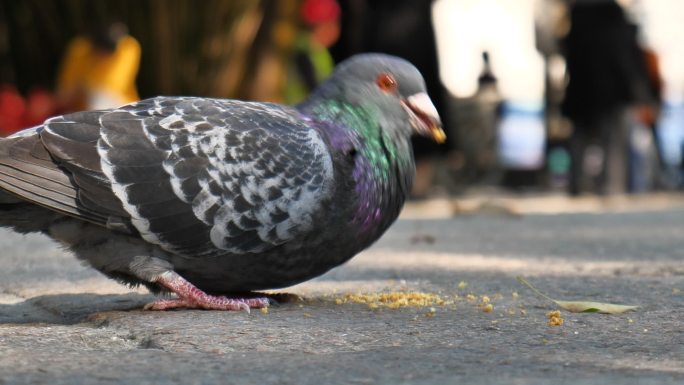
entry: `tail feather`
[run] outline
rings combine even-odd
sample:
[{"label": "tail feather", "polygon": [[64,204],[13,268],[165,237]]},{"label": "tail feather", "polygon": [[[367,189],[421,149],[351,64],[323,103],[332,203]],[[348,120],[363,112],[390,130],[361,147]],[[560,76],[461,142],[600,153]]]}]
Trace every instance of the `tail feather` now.
[{"label": "tail feather", "polygon": [[81,207],[78,201],[78,192],[69,174],[55,163],[42,145],[39,135],[40,127],[36,127],[18,133],[10,137],[0,140],[0,191],[2,195],[0,202],[15,203],[19,200],[50,208],[63,214],[82,218],[89,221],[102,224],[107,222],[107,217]]}]

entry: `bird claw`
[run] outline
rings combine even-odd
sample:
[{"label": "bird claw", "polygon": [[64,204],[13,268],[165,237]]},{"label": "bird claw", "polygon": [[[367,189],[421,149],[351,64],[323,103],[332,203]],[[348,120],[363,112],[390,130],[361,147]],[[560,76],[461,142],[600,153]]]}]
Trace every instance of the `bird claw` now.
[{"label": "bird claw", "polygon": [[152,310],[150,311],[159,310],[165,310],[183,308],[194,308],[197,306],[190,301],[180,298],[176,299],[160,299],[155,301],[151,303],[146,304],[143,308],[143,310]]},{"label": "bird claw", "polygon": [[176,273],[172,271],[168,271],[158,277],[155,281],[178,295],[177,299],[160,299],[145,306],[144,310],[162,310],[182,308],[212,310],[246,311],[249,315],[251,308],[262,308],[270,306],[268,298],[256,297],[258,298],[231,298],[223,296],[216,296],[208,294],[196,287]]},{"label": "bird claw", "polygon": [[247,312],[247,314],[249,314],[251,313],[250,308],[246,303],[242,302],[243,303],[239,303],[238,305],[241,311],[242,310],[243,310]]},{"label": "bird claw", "polygon": [[248,314],[251,314],[251,308],[264,308],[269,306],[269,300],[266,298],[255,298],[243,299],[214,296],[208,296],[199,300],[186,298],[168,299],[160,299],[145,305],[143,310],[152,310],[189,309],[217,310],[244,311]]}]

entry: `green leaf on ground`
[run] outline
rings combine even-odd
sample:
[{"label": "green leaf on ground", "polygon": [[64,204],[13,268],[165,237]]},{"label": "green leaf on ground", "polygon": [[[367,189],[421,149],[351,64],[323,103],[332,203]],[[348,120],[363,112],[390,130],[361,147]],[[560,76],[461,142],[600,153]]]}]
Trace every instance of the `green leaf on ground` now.
[{"label": "green leaf on ground", "polygon": [[597,302],[587,301],[566,301],[554,299],[541,292],[529,283],[528,281],[521,277],[516,277],[519,282],[524,285],[543,298],[553,302],[562,308],[571,312],[594,312],[608,314],[616,314],[621,313],[638,308],[638,306],[630,305],[623,305]]}]

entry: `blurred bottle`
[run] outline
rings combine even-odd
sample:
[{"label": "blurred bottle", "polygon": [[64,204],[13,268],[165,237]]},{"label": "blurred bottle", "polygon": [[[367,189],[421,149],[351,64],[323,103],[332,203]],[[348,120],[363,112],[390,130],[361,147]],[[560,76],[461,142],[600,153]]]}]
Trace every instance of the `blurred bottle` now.
[{"label": "blurred bottle", "polygon": [[478,78],[478,88],[472,99],[473,106],[469,108],[475,121],[471,121],[460,131],[457,140],[465,156],[465,162],[463,172],[467,182],[472,183],[481,182],[494,174],[498,169],[499,160],[497,155],[498,143],[498,136],[497,129],[500,117],[502,98],[498,88],[498,80],[493,71],[488,51],[483,51],[482,56],[482,68]]},{"label": "blurred bottle", "polygon": [[488,51],[484,51],[482,54],[482,58],[483,64],[481,72],[478,77],[478,81],[479,89],[481,90],[491,86],[496,86],[497,80],[496,76],[493,74]]}]

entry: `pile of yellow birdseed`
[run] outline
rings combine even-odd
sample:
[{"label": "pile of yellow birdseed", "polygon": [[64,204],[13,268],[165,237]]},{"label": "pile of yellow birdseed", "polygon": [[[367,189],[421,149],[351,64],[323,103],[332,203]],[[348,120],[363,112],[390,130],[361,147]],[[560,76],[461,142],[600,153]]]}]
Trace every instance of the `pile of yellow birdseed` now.
[{"label": "pile of yellow birdseed", "polygon": [[546,314],[546,315],[549,320],[547,324],[550,326],[562,326],[564,322],[563,318],[561,316],[561,312],[558,310],[554,310],[556,311],[551,311]]},{"label": "pile of yellow birdseed", "polygon": [[437,305],[441,306],[453,304],[453,300],[437,294],[431,293],[412,291],[395,291],[393,292],[369,293],[349,293],[335,299],[336,304],[354,303],[365,304],[370,308],[374,309],[379,308],[384,308],[395,309],[407,307],[429,307]]}]

